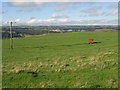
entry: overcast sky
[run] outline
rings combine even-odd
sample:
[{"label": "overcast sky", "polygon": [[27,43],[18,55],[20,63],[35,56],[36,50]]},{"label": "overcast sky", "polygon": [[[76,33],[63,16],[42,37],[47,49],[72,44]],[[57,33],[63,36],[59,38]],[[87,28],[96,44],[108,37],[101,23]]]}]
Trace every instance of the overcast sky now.
[{"label": "overcast sky", "polygon": [[1,15],[2,13],[2,17],[3,25],[5,25],[7,21],[14,21],[18,22],[15,24],[20,25],[117,25],[118,23],[118,3],[116,2],[59,2],[43,2],[45,3],[39,2],[2,2],[2,9],[0,12]]}]

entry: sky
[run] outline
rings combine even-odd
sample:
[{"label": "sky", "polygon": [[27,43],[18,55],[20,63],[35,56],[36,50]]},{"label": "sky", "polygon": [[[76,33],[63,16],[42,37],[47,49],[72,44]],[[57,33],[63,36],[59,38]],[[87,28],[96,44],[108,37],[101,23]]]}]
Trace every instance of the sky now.
[{"label": "sky", "polygon": [[2,2],[2,10],[0,10],[0,16],[2,13],[2,23],[3,25],[7,25],[8,23],[6,22],[11,21],[15,21],[16,23],[16,25],[117,25],[118,23],[118,2]]}]

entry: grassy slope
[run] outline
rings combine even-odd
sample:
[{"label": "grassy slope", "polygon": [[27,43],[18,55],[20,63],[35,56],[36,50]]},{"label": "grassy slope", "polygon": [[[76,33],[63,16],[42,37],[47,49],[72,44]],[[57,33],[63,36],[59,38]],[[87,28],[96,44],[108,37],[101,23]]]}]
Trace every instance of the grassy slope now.
[{"label": "grassy slope", "polygon": [[[9,47],[9,40],[3,40],[3,87],[32,87],[36,88],[45,87],[55,87],[62,88],[60,87],[66,88],[64,87],[71,88],[78,88],[76,87],[82,88],[87,87],[91,88],[96,87],[101,87],[101,88],[105,87],[109,88],[110,87],[117,87],[118,80],[117,67],[117,61],[118,59],[117,54],[118,44],[117,40],[118,36],[117,37],[117,32],[73,32],[75,33],[52,34],[44,36],[31,37],[29,38],[14,39],[14,50],[10,51],[8,47]],[[89,38],[94,38],[96,42],[102,42],[100,43],[93,44],[89,45],[84,43],[87,43]]]}]

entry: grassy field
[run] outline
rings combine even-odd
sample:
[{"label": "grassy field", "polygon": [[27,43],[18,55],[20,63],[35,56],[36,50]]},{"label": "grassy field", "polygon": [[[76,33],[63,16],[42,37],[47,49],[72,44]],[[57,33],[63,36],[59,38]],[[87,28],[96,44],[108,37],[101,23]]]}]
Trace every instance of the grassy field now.
[{"label": "grassy field", "polygon": [[[117,57],[118,49],[118,32],[75,32],[71,33],[66,33],[52,34],[41,36],[32,37],[26,38],[14,39],[14,48],[13,50],[9,50],[9,40],[3,40],[3,54],[2,52],[3,60],[3,88],[117,88],[118,86],[118,55]],[[88,39],[90,38],[94,38],[95,42],[99,42],[100,43],[88,44]]]}]

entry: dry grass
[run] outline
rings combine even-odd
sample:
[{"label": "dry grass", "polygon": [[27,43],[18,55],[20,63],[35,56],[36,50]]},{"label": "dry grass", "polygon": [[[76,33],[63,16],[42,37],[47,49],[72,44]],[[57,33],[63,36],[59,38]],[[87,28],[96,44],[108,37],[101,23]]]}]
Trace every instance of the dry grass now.
[{"label": "dry grass", "polygon": [[[110,66],[108,65],[111,64],[117,64],[117,60],[116,60],[107,58],[103,60],[101,59],[106,57],[104,56],[109,54],[110,55],[114,53],[115,52],[106,52],[104,53],[98,53],[98,55],[94,56],[87,57],[87,59],[85,56],[71,57],[64,60],[63,60],[59,57],[60,58],[55,58],[57,59],[53,62],[38,62],[34,61],[25,63],[20,63],[19,65],[11,64],[3,66],[3,72],[16,73],[20,73],[29,71],[34,72],[38,72],[43,68],[48,72],[55,72],[70,71],[74,71],[82,69],[89,68],[90,70],[94,70],[103,69]],[[86,59],[84,60],[85,57]],[[10,67],[12,68],[9,68]]]}]

